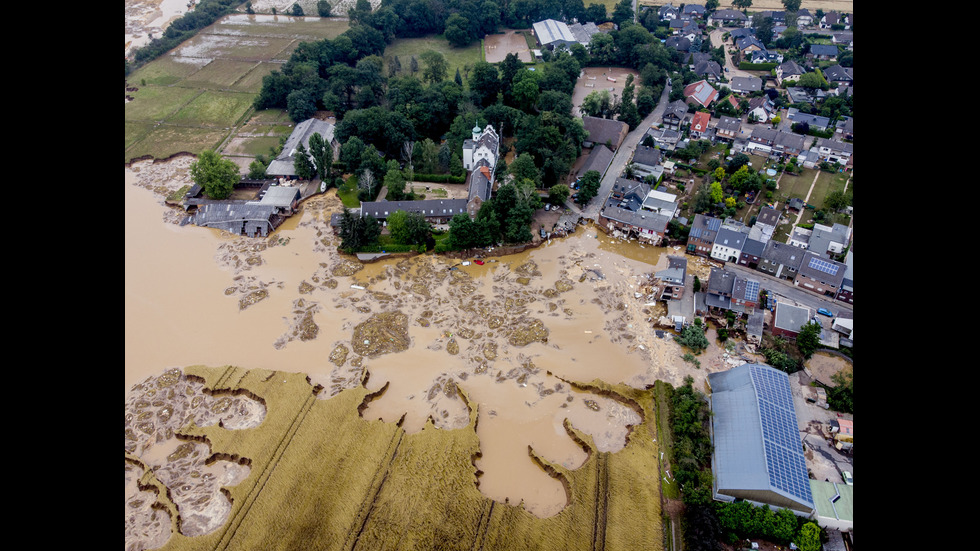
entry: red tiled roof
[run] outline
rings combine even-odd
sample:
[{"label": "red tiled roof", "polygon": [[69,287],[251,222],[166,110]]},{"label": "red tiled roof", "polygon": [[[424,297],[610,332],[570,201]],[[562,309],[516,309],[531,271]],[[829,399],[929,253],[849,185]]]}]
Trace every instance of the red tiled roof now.
[{"label": "red tiled roof", "polygon": [[691,126],[691,130],[695,131],[702,132],[706,131],[708,127],[708,123],[710,119],[710,113],[704,112],[697,112],[693,115]]}]

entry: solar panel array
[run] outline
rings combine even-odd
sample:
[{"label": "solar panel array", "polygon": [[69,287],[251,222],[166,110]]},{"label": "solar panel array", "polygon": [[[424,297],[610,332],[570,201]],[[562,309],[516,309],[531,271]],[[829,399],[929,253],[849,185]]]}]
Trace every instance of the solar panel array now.
[{"label": "solar panel array", "polygon": [[826,260],[816,257],[812,257],[808,263],[809,267],[830,275],[835,276],[839,268],[839,265],[832,264]]},{"label": "solar panel array", "polygon": [[744,298],[747,300],[754,300],[758,299],[759,294],[760,286],[759,282],[752,280],[747,280],[745,289],[745,293]]},{"label": "solar panel array", "polygon": [[813,503],[805,460],[799,435],[792,396],[787,377],[783,374],[759,365],[752,365],[751,374],[755,387],[759,407],[769,480],[771,485],[807,503]]}]

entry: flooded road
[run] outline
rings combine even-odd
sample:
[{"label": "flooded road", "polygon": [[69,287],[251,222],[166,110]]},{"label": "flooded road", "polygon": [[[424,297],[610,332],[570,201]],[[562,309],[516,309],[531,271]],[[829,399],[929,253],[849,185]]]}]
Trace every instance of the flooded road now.
[{"label": "flooded road", "polygon": [[644,299],[633,298],[642,278],[666,266],[665,249],[612,240],[590,227],[525,253],[497,258],[481,266],[429,255],[364,264],[335,252],[338,241],[329,228],[329,215],[342,207],[334,192],[305,201],[301,211],[267,239],[249,239],[199,227],[175,225],[181,213],[163,205],[163,192],[186,182],[190,158],[179,158],[168,163],[139,162],[126,169],[126,322],[125,381],[127,392],[135,384],[172,367],[232,365],[304,373],[323,388],[318,398],[325,399],[362,383],[371,391],[385,390],[361,412],[364,418],[400,422],[407,432],[419,432],[429,419],[437,428],[452,430],[467,426],[470,407],[477,408],[481,456],[476,461],[481,492],[499,502],[520,503],[540,518],[555,515],[568,504],[566,490],[529,457],[529,449],[543,459],[574,469],[586,461],[586,452],[569,434],[566,423],[591,437],[599,451],[621,450],[631,426],[642,421],[630,404],[587,390],[595,379],[642,388],[659,378],[680,386],[685,375],[706,376],[682,361],[683,350],[669,339],[655,339]]}]

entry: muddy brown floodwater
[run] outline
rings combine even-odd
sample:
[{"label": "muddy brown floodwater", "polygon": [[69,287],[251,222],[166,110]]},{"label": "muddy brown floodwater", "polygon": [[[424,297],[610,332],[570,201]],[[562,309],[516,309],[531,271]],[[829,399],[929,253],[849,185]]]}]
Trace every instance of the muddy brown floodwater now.
[{"label": "muddy brown floodwater", "polygon": [[429,255],[364,264],[337,253],[328,217],[342,208],[333,191],[306,201],[301,211],[267,239],[251,239],[198,227],[177,225],[181,212],[164,205],[164,194],[189,182],[189,156],[159,163],[143,161],[126,168],[125,273],[126,318],[125,383],[128,397],[133,386],[172,367],[227,365],[304,373],[323,387],[322,400],[359,384],[366,370],[369,390],[388,389],[361,413],[365,418],[399,422],[408,432],[419,431],[429,417],[437,427],[451,431],[467,424],[467,409],[459,393],[464,391],[478,408],[480,491],[499,502],[520,503],[538,517],[554,516],[568,504],[565,489],[529,458],[528,448],[548,460],[574,469],[586,460],[585,452],[567,434],[565,422],[592,436],[601,451],[621,450],[630,426],[640,422],[639,414],[625,404],[582,387],[594,379],[641,388],[661,379],[679,386],[689,374],[701,385],[708,372],[731,367],[718,361],[700,370],[682,360],[683,351],[673,340],[656,338],[650,319],[658,313],[633,296],[648,273],[666,267],[666,249],[613,240],[591,227],[524,253],[497,258],[481,266]]}]

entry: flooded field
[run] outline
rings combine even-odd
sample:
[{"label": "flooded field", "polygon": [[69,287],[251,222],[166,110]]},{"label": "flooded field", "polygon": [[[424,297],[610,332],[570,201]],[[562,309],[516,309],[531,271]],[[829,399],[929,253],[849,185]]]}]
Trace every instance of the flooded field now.
[{"label": "flooded field", "polygon": [[389,259],[367,265],[336,252],[338,240],[328,226],[329,215],[342,207],[334,192],[305,201],[301,210],[268,239],[251,239],[193,226],[178,226],[183,211],[163,205],[165,194],[189,182],[190,156],[164,162],[141,161],[126,168],[126,399],[134,385],[171,369],[199,365],[306,374],[318,400],[330,400],[353,388],[377,393],[360,408],[361,418],[399,425],[409,434],[419,433],[429,421],[440,430],[466,430],[474,406],[480,453],[475,459],[480,493],[499,503],[520,504],[539,519],[556,516],[567,507],[571,497],[566,487],[530,456],[531,452],[548,462],[574,471],[586,461],[587,451],[570,435],[571,428],[588,435],[597,451],[615,453],[625,447],[628,433],[644,419],[635,404],[615,394],[597,391],[596,384],[624,384],[642,390],[659,378],[678,386],[687,374],[702,382],[709,371],[731,367],[719,361],[698,369],[682,360],[683,350],[669,338],[656,338],[651,322],[664,308],[649,307],[634,294],[649,273],[666,267],[666,250],[612,239],[590,227],[581,227],[575,234],[520,254],[495,258],[481,266],[430,255]]}]

